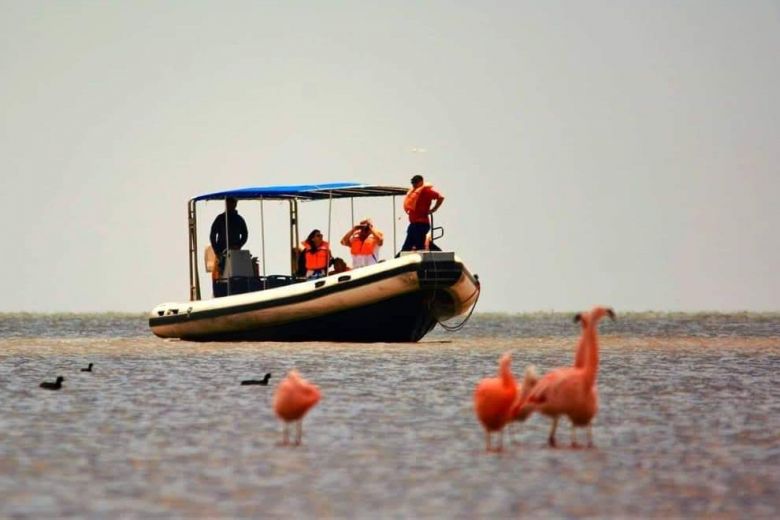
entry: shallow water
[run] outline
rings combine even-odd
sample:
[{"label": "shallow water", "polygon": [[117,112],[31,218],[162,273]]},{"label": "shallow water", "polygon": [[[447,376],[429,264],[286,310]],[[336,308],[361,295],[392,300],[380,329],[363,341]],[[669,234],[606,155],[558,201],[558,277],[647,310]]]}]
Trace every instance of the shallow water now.
[{"label": "shallow water", "polygon": [[[419,344],[242,343],[202,344],[155,339],[148,333],[144,317],[117,315],[0,315],[0,517],[90,516],[95,517],[363,517],[608,516],[776,517],[780,509],[780,385],[780,315],[629,314],[601,324],[600,410],[594,426],[595,449],[546,448],[548,421],[540,416],[513,430],[502,454],[485,454],[482,432],[473,415],[471,396],[477,380],[494,373],[500,352],[513,350],[516,374],[529,362],[543,370],[570,363],[578,329],[567,314],[478,315],[458,334],[435,331]],[[281,427],[269,407],[274,385],[293,366],[322,389],[324,399],[305,419],[302,447],[279,447]],[[270,387],[241,387],[240,380],[260,377],[267,371],[273,374]],[[64,389],[56,393],[37,388],[39,382],[65,376]],[[558,440],[567,445],[569,425],[561,424]],[[78,371],[89,362],[95,363],[94,374]]]}]

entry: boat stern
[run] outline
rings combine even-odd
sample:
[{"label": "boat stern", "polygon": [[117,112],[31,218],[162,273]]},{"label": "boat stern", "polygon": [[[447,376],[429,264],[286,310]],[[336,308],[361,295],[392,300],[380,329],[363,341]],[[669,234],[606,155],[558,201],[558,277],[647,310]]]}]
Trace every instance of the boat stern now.
[{"label": "boat stern", "polygon": [[432,311],[437,321],[442,321],[467,313],[476,302],[480,289],[478,277],[470,272],[461,259],[452,252],[432,251],[419,253],[421,259],[417,271],[418,280],[421,288],[429,293]]}]

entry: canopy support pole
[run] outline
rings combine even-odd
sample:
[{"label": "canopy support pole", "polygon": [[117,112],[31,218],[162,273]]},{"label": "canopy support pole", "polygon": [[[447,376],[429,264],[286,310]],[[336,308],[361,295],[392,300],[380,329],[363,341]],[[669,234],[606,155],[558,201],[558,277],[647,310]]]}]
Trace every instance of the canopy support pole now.
[{"label": "canopy support pole", "polygon": [[260,208],[261,230],[261,241],[263,274],[263,276],[266,276],[266,253],[265,242],[264,213],[264,203],[262,195],[260,201]]},{"label": "canopy support pole", "polygon": [[298,245],[299,241],[298,216],[298,210],[297,199],[292,199],[289,201],[290,205],[290,238],[291,264],[291,276],[296,276],[297,269]]},{"label": "canopy support pole", "polygon": [[327,232],[328,241],[331,241],[331,229],[332,207],[332,202],[333,200],[332,195],[333,195],[331,190],[329,197],[328,216],[328,234]]},{"label": "canopy support pole", "polygon": [[395,194],[392,198],[392,206],[393,238],[393,254],[397,253],[396,229],[397,225],[396,218],[396,198]]},{"label": "canopy support pole", "polygon": [[[225,204],[225,264],[223,265],[227,266],[227,262],[228,254],[230,249],[229,242],[229,227],[228,223],[229,219],[228,202],[228,197],[226,196],[224,200]],[[230,296],[231,294],[231,285],[230,276],[227,279],[227,295]],[[224,275],[224,272],[219,274]]]},{"label": "canopy support pole", "polygon": [[189,264],[190,286],[190,301],[199,301],[201,297],[197,259],[197,233],[196,210],[196,201],[191,199],[188,203],[188,223],[189,245]]}]

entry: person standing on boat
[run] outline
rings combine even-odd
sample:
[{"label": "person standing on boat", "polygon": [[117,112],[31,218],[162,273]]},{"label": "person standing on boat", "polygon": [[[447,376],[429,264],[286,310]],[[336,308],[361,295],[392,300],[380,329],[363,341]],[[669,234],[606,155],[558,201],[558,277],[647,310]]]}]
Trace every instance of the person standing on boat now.
[{"label": "person standing on boat", "polygon": [[[222,275],[225,269],[226,255],[228,247],[231,249],[240,249],[246,243],[248,236],[248,232],[246,224],[244,220],[238,213],[236,209],[237,205],[237,200],[231,197],[226,199],[226,211],[216,217],[212,224],[210,232],[210,244],[218,258],[218,262],[212,269],[212,283],[213,293],[217,295],[217,281]],[[229,240],[224,239],[227,235]]]},{"label": "person standing on boat", "polygon": [[[434,189],[432,185],[424,183],[422,175],[414,175],[411,180],[412,187],[407,194],[404,203],[404,209],[408,215],[410,224],[407,229],[407,235],[401,251],[425,250],[426,236],[431,229],[430,220],[430,215],[439,209],[444,201],[444,196]],[[432,201],[436,201],[432,208],[431,205]]]},{"label": "person standing on boat", "polygon": [[314,229],[302,244],[302,250],[299,256],[298,263],[298,275],[308,278],[317,278],[327,275],[327,271],[331,259],[328,241],[323,241],[323,235],[318,229]]},{"label": "person standing on boat", "polygon": [[374,264],[378,262],[379,250],[383,243],[383,233],[375,227],[370,219],[366,218],[349,230],[343,237],[339,243],[350,248],[352,256],[352,262],[353,268],[357,268]]},{"label": "person standing on boat", "polygon": [[[248,230],[244,219],[238,213],[236,209],[237,205],[237,200],[231,197],[226,199],[226,211],[216,217],[212,224],[210,234],[210,242],[212,247],[217,255],[223,256],[227,249],[241,249],[248,239]],[[227,214],[227,224],[225,220]],[[226,235],[228,239],[226,242]]]}]

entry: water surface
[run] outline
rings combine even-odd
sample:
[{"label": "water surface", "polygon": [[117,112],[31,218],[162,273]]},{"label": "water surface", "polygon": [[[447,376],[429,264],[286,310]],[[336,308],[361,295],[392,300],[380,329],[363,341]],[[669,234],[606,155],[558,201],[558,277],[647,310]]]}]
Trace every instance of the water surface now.
[{"label": "water surface", "polygon": [[[281,517],[366,517],[607,516],[777,517],[780,505],[776,492],[780,483],[780,315],[658,314],[622,314],[617,322],[603,321],[599,386],[601,407],[594,426],[595,450],[549,449],[545,444],[549,422],[541,416],[514,430],[501,455],[484,453],[482,432],[473,415],[471,397],[476,381],[495,372],[499,353],[512,350],[517,374],[530,362],[542,371],[570,363],[578,329],[568,314],[476,315],[459,334],[436,331],[417,344],[248,343],[202,344],[157,339],[148,333],[144,316],[0,314],[0,517]],[[279,447],[281,428],[270,408],[273,386],[293,366],[322,388],[323,400],[304,420],[304,444],[298,448]],[[273,374],[270,387],[241,387],[240,380],[260,377],[267,371]],[[65,376],[64,390],[52,393],[38,388],[39,382]],[[562,423],[558,438],[566,446],[570,428]],[[94,374],[79,372],[89,362],[95,363]]]}]

